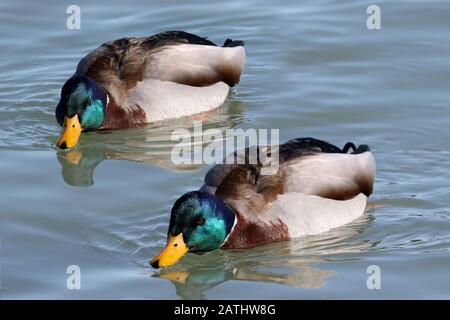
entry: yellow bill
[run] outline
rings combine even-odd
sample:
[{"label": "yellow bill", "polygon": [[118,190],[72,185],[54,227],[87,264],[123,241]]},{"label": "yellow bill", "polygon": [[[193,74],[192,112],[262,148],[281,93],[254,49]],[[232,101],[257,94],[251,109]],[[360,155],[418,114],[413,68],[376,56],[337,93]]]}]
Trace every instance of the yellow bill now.
[{"label": "yellow bill", "polygon": [[185,243],[183,238],[183,234],[181,233],[175,237],[170,235],[166,246],[159,255],[154,258],[150,263],[151,266],[155,268],[165,267],[169,267],[178,262],[181,257],[188,252],[188,248]]},{"label": "yellow bill", "polygon": [[77,143],[81,134],[82,130],[77,113],[71,118],[65,115],[63,130],[56,144],[59,148],[66,149],[73,148]]}]

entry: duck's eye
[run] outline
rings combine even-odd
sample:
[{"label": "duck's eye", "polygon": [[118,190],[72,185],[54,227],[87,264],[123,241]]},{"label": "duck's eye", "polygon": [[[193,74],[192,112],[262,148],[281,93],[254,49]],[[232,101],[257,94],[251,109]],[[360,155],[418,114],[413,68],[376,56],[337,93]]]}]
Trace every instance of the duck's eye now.
[{"label": "duck's eye", "polygon": [[196,223],[197,225],[201,225],[204,224],[204,218],[205,217],[202,216],[198,217]]},{"label": "duck's eye", "polygon": [[90,105],[90,101],[89,100],[85,100],[84,102],[84,106],[85,108],[89,106]]}]

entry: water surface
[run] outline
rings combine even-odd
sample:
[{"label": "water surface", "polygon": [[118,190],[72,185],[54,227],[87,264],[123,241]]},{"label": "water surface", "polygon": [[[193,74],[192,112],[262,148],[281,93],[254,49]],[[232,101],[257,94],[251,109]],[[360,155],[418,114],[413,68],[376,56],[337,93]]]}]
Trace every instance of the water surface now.
[{"label": "water surface", "polygon": [[[247,299],[355,298],[450,298],[448,275],[450,264],[449,141],[450,57],[450,2],[378,1],[382,11],[382,30],[369,31],[366,26],[368,1],[228,1],[221,3],[206,1],[113,1],[107,3],[78,1],[82,14],[81,30],[68,30],[65,24],[67,3],[47,0],[34,4],[20,0],[0,3],[0,135],[1,299],[53,298],[76,299],[196,299],[242,298]],[[73,73],[78,62],[85,54],[103,42],[126,36],[150,35],[164,30],[184,30],[206,36],[219,43],[228,38],[246,40],[247,64],[240,85],[234,88],[227,103],[204,119],[206,128],[280,128],[281,141],[302,136],[314,136],[342,146],[348,141],[371,145],[377,164],[375,190],[370,202],[377,206],[355,222],[324,234],[242,251],[217,251],[199,256],[189,255],[172,269],[161,271],[150,269],[148,262],[164,244],[171,205],[182,193],[199,188],[209,165],[175,166],[170,162],[170,132],[179,127],[192,129],[192,119],[177,119],[139,129],[84,134],[78,149],[72,152],[55,152],[54,143],[60,130],[53,116],[62,84]],[[79,265],[82,273],[82,290],[68,290],[66,268],[70,265]],[[368,290],[366,268],[371,265],[379,266],[382,273],[381,290]]]}]

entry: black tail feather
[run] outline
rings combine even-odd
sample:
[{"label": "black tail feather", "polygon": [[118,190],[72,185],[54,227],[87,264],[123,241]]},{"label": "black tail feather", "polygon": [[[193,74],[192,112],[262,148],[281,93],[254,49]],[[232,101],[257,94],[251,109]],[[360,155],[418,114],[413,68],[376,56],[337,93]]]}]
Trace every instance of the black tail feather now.
[{"label": "black tail feather", "polygon": [[354,154],[360,154],[365,152],[370,151],[370,147],[367,145],[359,145],[357,149],[353,152],[351,153]]},{"label": "black tail feather", "polygon": [[354,150],[352,151],[356,151],[356,149],[355,145],[351,142],[347,142],[343,148],[342,151],[343,149],[343,153],[348,153],[348,152],[350,148]]},{"label": "black tail feather", "polygon": [[354,151],[350,153],[353,154],[358,154],[363,153],[367,151],[370,151],[370,149],[368,145],[359,145],[356,149],[356,146],[351,142],[347,142],[343,148],[342,151],[342,153],[349,153],[347,152],[351,149]]},{"label": "black tail feather", "polygon": [[225,42],[224,41],[223,47],[232,47],[243,46],[245,45],[244,41],[238,40],[233,40],[228,38]]}]

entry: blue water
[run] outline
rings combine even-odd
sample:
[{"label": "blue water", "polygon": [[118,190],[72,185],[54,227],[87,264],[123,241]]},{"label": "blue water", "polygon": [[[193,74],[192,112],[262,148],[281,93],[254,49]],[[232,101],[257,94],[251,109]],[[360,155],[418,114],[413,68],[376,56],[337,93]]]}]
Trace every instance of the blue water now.
[{"label": "blue water", "polygon": [[[366,25],[368,1],[229,1],[218,3],[207,1],[114,1],[104,2],[76,1],[81,9],[81,30],[68,30],[66,24],[68,3],[47,0],[33,4],[21,0],[0,3],[0,214],[1,220],[0,277],[1,299],[104,299],[183,299],[204,298],[208,299],[393,298],[450,298],[448,275],[450,265],[449,134],[450,68],[450,2],[380,1],[382,30],[368,30]],[[172,269],[161,271],[151,269],[147,262],[164,246],[171,205],[182,193],[199,188],[209,165],[177,166],[170,161],[171,133],[177,127],[192,128],[192,119],[175,120],[138,129],[84,135],[77,150],[70,152],[57,152],[54,147],[59,131],[54,115],[60,88],[84,55],[103,42],[126,36],[150,35],[165,30],[187,30],[219,43],[228,38],[246,40],[247,64],[240,84],[233,91],[227,103],[212,114],[205,126],[209,128],[279,128],[281,141],[300,136],[314,136],[342,146],[347,141],[370,145],[377,162],[375,191],[369,202],[376,207],[353,223],[320,235],[241,251],[217,251],[200,256],[188,255]],[[68,290],[66,268],[77,264],[81,271],[81,290]],[[378,265],[381,271],[381,289],[368,290],[366,283],[369,265]]]}]

